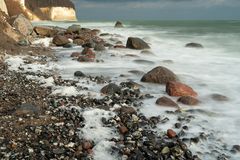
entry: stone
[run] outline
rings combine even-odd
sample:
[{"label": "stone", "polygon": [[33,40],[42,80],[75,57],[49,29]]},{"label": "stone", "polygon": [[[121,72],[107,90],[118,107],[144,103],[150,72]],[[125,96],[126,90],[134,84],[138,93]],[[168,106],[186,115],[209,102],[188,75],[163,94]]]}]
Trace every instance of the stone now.
[{"label": "stone", "polygon": [[127,48],[125,46],[121,45],[115,45],[114,48]]},{"label": "stone", "polygon": [[75,77],[85,77],[86,76],[83,72],[79,71],[76,71],[74,74]]},{"label": "stone", "polygon": [[123,28],[124,27],[122,23],[123,22],[117,21],[115,24],[115,28]]},{"label": "stone", "polygon": [[154,83],[165,84],[170,81],[176,81],[178,80],[176,75],[173,72],[166,68],[161,66],[159,66],[155,68],[150,71],[144,75],[141,79],[142,82],[149,82]]},{"label": "stone", "polygon": [[67,29],[66,33],[76,33],[76,34],[80,33],[81,29],[81,26],[76,24],[72,24],[74,25],[69,26]]},{"label": "stone", "polygon": [[171,129],[168,129],[167,132],[167,136],[170,138],[175,138],[177,134],[176,133],[176,132]]},{"label": "stone", "polygon": [[28,40],[26,39],[22,39],[18,41],[18,45],[23,46],[29,46],[30,44]]},{"label": "stone", "polygon": [[55,45],[59,46],[63,46],[71,42],[68,40],[69,39],[64,36],[60,35],[56,35],[56,37],[55,35],[52,41]]},{"label": "stone", "polygon": [[161,152],[161,154],[168,154],[170,151],[169,147],[164,147]]},{"label": "stone", "polygon": [[45,26],[36,26],[35,25],[34,30],[37,34],[38,35],[46,37],[52,37],[58,33],[58,30],[54,29],[53,27]]},{"label": "stone", "polygon": [[128,128],[123,125],[122,124],[119,128],[119,132],[122,134],[126,134],[128,132]]},{"label": "stone", "polygon": [[212,94],[211,97],[213,100],[218,101],[228,101],[229,99],[229,98],[223,95],[219,94]]},{"label": "stone", "polygon": [[98,45],[97,43],[94,47],[94,50],[97,51],[103,51],[107,49],[105,47],[104,44],[100,43]]},{"label": "stone", "polygon": [[166,93],[167,91],[168,95],[173,96],[180,96],[178,97],[185,96],[189,96],[196,97],[198,95],[197,92],[195,92],[192,88],[185,84],[179,82],[169,81],[166,86]]},{"label": "stone", "polygon": [[197,105],[199,102],[199,100],[193,97],[189,96],[183,96],[179,98],[178,101],[179,102],[183,103],[181,104],[190,105]]},{"label": "stone", "polygon": [[80,62],[93,62],[94,60],[95,59],[89,58],[86,56],[79,56],[77,60]]},{"label": "stone", "polygon": [[193,106],[198,104],[199,102],[199,100],[193,97],[189,96],[183,96],[179,98],[178,101],[178,102],[182,102],[180,103],[184,104]]},{"label": "stone", "polygon": [[139,38],[135,37],[129,37],[127,41],[126,47],[132,49],[139,49],[137,50],[145,49],[149,49],[150,47],[146,42]]},{"label": "stone", "polygon": [[192,48],[203,48],[203,45],[202,45],[198,43],[189,43],[185,45],[185,47]]},{"label": "stone", "polygon": [[81,54],[81,52],[73,52],[70,57],[79,57]]},{"label": "stone", "polygon": [[33,26],[31,22],[22,14],[18,14],[20,15],[16,15],[12,17],[11,16],[10,23],[17,31],[19,31],[22,35],[26,36],[29,36],[33,31]]},{"label": "stone", "polygon": [[75,39],[74,38],[73,43],[78,45],[81,46],[85,43],[85,41],[81,39]]},{"label": "stone", "polygon": [[113,83],[111,83],[105,86],[101,89],[101,93],[105,94],[110,95],[120,92],[121,90],[119,86]]},{"label": "stone", "polygon": [[128,107],[124,106],[120,108],[120,113],[123,114],[136,114],[137,113],[135,109],[132,107]]},{"label": "stone", "polygon": [[179,107],[177,103],[174,102],[174,101],[167,97],[163,96],[163,97],[157,99],[156,104],[161,106],[174,107],[178,108]]},{"label": "stone", "polygon": [[91,48],[86,47],[86,49],[85,47],[81,53],[83,55],[90,59],[95,59],[95,52],[93,52]]},{"label": "stone", "polygon": [[93,144],[89,141],[84,141],[82,144],[83,149],[85,150],[89,150],[89,149],[93,148]]}]

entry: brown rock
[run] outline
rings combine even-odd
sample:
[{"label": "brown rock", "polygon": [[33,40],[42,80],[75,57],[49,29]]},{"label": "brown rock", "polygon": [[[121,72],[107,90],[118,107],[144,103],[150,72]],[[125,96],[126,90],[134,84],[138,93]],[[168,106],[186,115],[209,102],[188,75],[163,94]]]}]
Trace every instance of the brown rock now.
[{"label": "brown rock", "polygon": [[90,59],[95,59],[95,52],[93,52],[93,50],[91,48],[85,47],[81,53],[83,55]]},{"label": "brown rock", "polygon": [[79,57],[81,54],[81,52],[73,52],[71,55],[71,57]]},{"label": "brown rock", "polygon": [[128,132],[128,128],[123,125],[119,127],[119,132],[122,134],[126,134]]},{"label": "brown rock", "polygon": [[166,93],[167,91],[168,95],[173,96],[189,96],[196,97],[197,95],[197,93],[190,87],[185,84],[179,82],[169,81],[166,86]]},{"label": "brown rock", "polygon": [[123,106],[125,107],[121,107],[120,112],[123,114],[136,114],[137,113],[135,109],[133,107],[129,107]]},{"label": "brown rock", "polygon": [[156,104],[162,106],[174,107],[178,108],[179,107],[177,103],[176,103],[172,100],[170,98],[163,96],[165,97],[162,97],[158,99],[157,98]]},{"label": "brown rock", "polygon": [[75,39],[74,38],[73,43],[78,45],[81,46],[85,43],[85,41],[81,39]]},{"label": "brown rock", "polygon": [[52,41],[55,45],[59,46],[63,46],[69,43],[71,42],[68,40],[69,39],[64,36],[60,35],[56,35],[53,39]]},{"label": "brown rock", "polygon": [[229,99],[229,98],[223,95],[219,94],[212,94],[211,97],[213,100],[218,101],[228,101]]},{"label": "brown rock", "polygon": [[38,35],[42,36],[51,37],[57,34],[58,32],[58,30],[56,30],[52,27],[44,26],[37,26],[33,28],[35,29],[34,30]]},{"label": "brown rock", "polygon": [[93,148],[93,144],[89,141],[84,141],[82,145],[83,149],[86,150]]},{"label": "brown rock", "polygon": [[175,138],[177,134],[176,133],[176,132],[171,129],[168,129],[167,132],[167,136],[170,138]]},{"label": "brown rock", "polygon": [[109,95],[111,95],[115,93],[120,92],[120,90],[121,90],[119,86],[113,83],[111,83],[105,86],[101,89],[101,93]]},{"label": "brown rock", "polygon": [[125,46],[121,45],[115,45],[114,48],[127,48]]},{"label": "brown rock", "polygon": [[177,77],[173,72],[166,68],[161,66],[160,66],[158,67],[157,67],[153,69],[144,75],[141,80],[143,82],[149,82],[154,83],[165,84],[170,81],[177,81]]},{"label": "brown rock", "polygon": [[77,60],[80,62],[93,62],[95,60],[90,58],[89,58],[86,56],[79,56]]},{"label": "brown rock", "polygon": [[179,98],[178,101],[179,102],[180,102],[186,105],[197,105],[199,102],[199,100],[193,97],[189,96],[183,96]]},{"label": "brown rock", "polygon": [[127,41],[126,47],[132,49],[141,49],[139,50],[144,49],[149,49],[150,47],[146,42],[139,38],[135,37],[129,37]]}]

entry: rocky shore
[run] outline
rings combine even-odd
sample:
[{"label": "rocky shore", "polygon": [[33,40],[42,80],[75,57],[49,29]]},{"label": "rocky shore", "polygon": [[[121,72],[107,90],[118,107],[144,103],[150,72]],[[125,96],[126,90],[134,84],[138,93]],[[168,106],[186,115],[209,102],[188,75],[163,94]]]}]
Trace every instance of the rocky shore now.
[{"label": "rocky shore", "polygon": [[[198,93],[192,88],[182,82],[174,72],[163,66],[158,66],[146,73],[133,72],[142,75],[141,82],[165,86],[164,96],[157,99],[156,105],[172,108],[163,115],[147,117],[139,111],[144,100],[155,98],[150,94],[146,94],[141,91],[143,86],[133,81],[127,79],[118,84],[112,82],[107,77],[86,75],[81,70],[74,72],[75,80],[67,80],[63,78],[53,68],[47,69],[48,64],[57,62],[59,58],[53,55],[54,50],[48,47],[44,47],[45,44],[35,41],[48,38],[51,46],[55,49],[63,48],[67,50],[80,45],[83,49],[78,52],[73,52],[69,58],[80,63],[89,63],[93,65],[97,63],[104,63],[104,59],[99,59],[98,55],[109,49],[122,49],[141,50],[145,55],[152,46],[139,37],[128,37],[126,45],[119,41],[113,40],[111,44],[105,39],[111,34],[102,32],[98,29],[83,28],[79,25],[72,25],[67,28],[48,26],[26,26],[27,23],[22,23],[24,17],[20,17],[17,26],[22,25],[12,31],[25,39],[10,40],[10,48],[5,47],[6,41],[3,41],[1,47],[4,58],[0,66],[0,124],[0,159],[99,159],[96,157],[110,155],[116,159],[141,160],[147,159],[160,160],[196,160],[200,159],[198,155],[191,152],[186,143],[198,143],[205,140],[214,135],[207,135],[203,132],[194,137],[184,138],[188,131],[188,125],[195,117],[187,112],[181,110],[180,104],[192,106],[202,103],[198,100]],[[90,89],[79,82],[82,78],[88,83],[92,83],[97,86],[103,86],[98,92],[102,97],[97,98],[88,94],[74,95],[63,95],[59,93],[54,94],[54,87],[61,87],[76,88],[80,91],[86,91]],[[169,115],[174,115],[178,118],[176,122],[172,122],[174,127],[159,131],[158,126],[170,121]],[[12,57],[8,54],[19,55],[19,50],[26,54],[20,58],[21,65],[14,67],[16,60],[10,61]],[[217,101],[227,101],[228,97],[216,94],[212,97]],[[220,153],[215,153],[219,159],[229,159],[228,155]],[[201,48],[204,46],[191,43],[185,46]],[[239,152],[239,145],[234,145],[231,152]],[[23,34],[23,28],[31,29],[30,33]],[[102,148],[107,149],[107,155],[101,155]],[[114,27],[123,28],[122,24],[118,21]],[[40,65],[42,69],[34,70],[34,65]],[[7,20],[4,26],[12,29]],[[100,143],[101,138],[106,140]],[[10,36],[3,33],[8,38]]]}]

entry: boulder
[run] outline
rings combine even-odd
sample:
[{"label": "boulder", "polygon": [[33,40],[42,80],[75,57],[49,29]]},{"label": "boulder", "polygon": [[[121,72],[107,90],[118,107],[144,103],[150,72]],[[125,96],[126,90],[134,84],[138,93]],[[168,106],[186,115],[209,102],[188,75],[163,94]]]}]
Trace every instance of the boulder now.
[{"label": "boulder", "polygon": [[25,36],[29,36],[33,31],[33,26],[31,22],[22,14],[21,14],[19,15],[18,15],[11,17],[10,22],[11,25],[18,31],[23,35]]},{"label": "boulder", "polygon": [[173,81],[169,81],[166,86],[166,93],[167,91],[168,95],[173,96],[189,96],[196,97],[197,95],[197,94],[192,88],[185,84],[178,82]]},{"label": "boulder", "polygon": [[186,105],[197,105],[199,102],[199,100],[193,97],[189,96],[183,96],[179,98],[178,101],[179,102],[180,102]]},{"label": "boulder", "polygon": [[185,47],[192,48],[203,48],[203,45],[202,45],[198,43],[189,43],[185,45]]},{"label": "boulder", "polygon": [[137,50],[145,49],[149,49],[150,47],[146,42],[139,38],[135,37],[129,37],[127,41],[126,47],[132,49],[139,49]]},{"label": "boulder", "polygon": [[101,89],[101,93],[105,94],[110,95],[117,93],[119,93],[121,90],[121,88],[117,85],[113,83],[111,83],[105,86]]},{"label": "boulder", "polygon": [[74,38],[73,43],[78,45],[81,46],[85,43],[85,41],[81,39],[75,39]]},{"label": "boulder", "polygon": [[212,94],[211,97],[213,100],[218,101],[228,101],[229,99],[229,98],[223,95],[219,94]]},{"label": "boulder", "polygon": [[95,51],[102,51],[106,50],[106,49],[103,43],[99,43],[95,45],[94,48]]},{"label": "boulder", "polygon": [[71,42],[68,40],[69,39],[64,36],[60,35],[56,35],[56,37],[55,35],[52,41],[55,45],[59,46],[63,46]]},{"label": "boulder", "polygon": [[122,22],[118,21],[115,23],[115,28],[123,28],[124,27]]},{"label": "boulder", "polygon": [[174,107],[178,108],[179,107],[177,103],[176,103],[171,99],[167,97],[163,96],[163,97],[157,99],[156,104],[161,106]]},{"label": "boulder", "polygon": [[81,26],[76,24],[74,24],[68,27],[66,32],[69,33],[76,33],[76,34],[80,33],[81,29]]},{"label": "boulder", "polygon": [[143,82],[149,82],[154,83],[165,84],[170,81],[177,81],[177,77],[173,72],[166,68],[161,66],[159,66],[155,68],[150,71],[143,76],[141,80]]},{"label": "boulder", "polygon": [[70,57],[79,57],[81,54],[81,52],[73,52]]},{"label": "boulder", "polygon": [[45,26],[36,26],[35,25],[34,30],[38,35],[46,37],[52,37],[58,33],[59,31],[53,27]]},{"label": "boulder", "polygon": [[82,55],[88,57],[86,58],[95,59],[95,52],[93,52],[91,48],[86,47],[86,49],[85,47],[81,53]]},{"label": "boulder", "polygon": [[76,71],[74,74],[75,77],[85,77],[86,76],[83,72],[79,71]]}]

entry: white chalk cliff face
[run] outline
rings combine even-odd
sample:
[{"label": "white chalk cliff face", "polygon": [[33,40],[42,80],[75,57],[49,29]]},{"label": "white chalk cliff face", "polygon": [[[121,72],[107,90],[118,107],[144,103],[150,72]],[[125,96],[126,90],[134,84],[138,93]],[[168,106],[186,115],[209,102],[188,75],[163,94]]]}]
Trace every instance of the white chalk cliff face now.
[{"label": "white chalk cliff face", "polygon": [[1,0],[0,3],[0,10],[1,10],[7,14],[8,14],[8,11],[4,0]]},{"label": "white chalk cliff face", "polygon": [[25,15],[28,18],[33,21],[47,20],[56,21],[75,21],[77,20],[76,15],[76,13],[74,5],[71,1],[72,0],[40,0],[42,1],[36,0],[5,0],[7,7],[9,16],[17,15],[21,13]]}]

